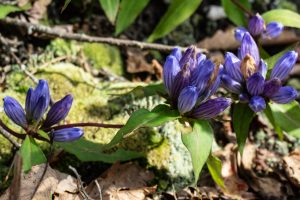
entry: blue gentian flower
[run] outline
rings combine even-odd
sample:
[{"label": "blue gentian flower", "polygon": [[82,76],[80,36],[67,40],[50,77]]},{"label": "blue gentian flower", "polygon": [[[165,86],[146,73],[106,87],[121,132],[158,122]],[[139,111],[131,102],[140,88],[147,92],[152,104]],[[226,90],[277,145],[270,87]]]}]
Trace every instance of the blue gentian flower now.
[{"label": "blue gentian flower", "polygon": [[205,54],[197,53],[195,47],[189,47],[182,56],[180,48],[175,48],[167,58],[163,70],[163,78],[165,87],[169,96],[169,101],[171,105],[179,110],[180,114],[188,117],[200,119],[209,119],[215,117],[223,111],[230,105],[231,101],[230,99],[224,98],[209,99],[216,91],[220,84],[220,76],[223,69],[222,65],[218,66],[208,59],[207,60]]},{"label": "blue gentian flower", "polygon": [[[45,120],[42,119],[44,115],[48,109],[50,102],[50,94],[48,85],[47,81],[43,80],[39,80],[37,87],[34,89],[30,88],[27,93],[25,105],[25,112],[24,110],[18,101],[13,98],[8,96],[3,99],[4,103],[4,110],[7,116],[16,124],[22,127],[26,132],[31,134],[36,132],[40,129],[48,129],[57,124],[65,118],[69,112],[73,101],[72,95],[67,95],[59,101],[53,104],[48,113]],[[53,131],[53,137],[54,141],[71,141],[77,139],[83,135],[83,131],[78,128],[68,128],[64,129]],[[62,135],[65,134],[65,136]],[[62,139],[65,138],[65,140]]]},{"label": "blue gentian flower", "polygon": [[264,20],[259,14],[255,14],[257,15],[250,17],[248,25],[248,31],[246,28],[242,27],[238,27],[235,31],[235,38],[240,42],[241,42],[243,37],[246,32],[248,32],[254,37],[261,37],[264,39],[270,39],[278,37],[282,32],[284,28],[283,24],[278,22],[271,22],[267,24],[265,24]]},{"label": "blue gentian flower", "polygon": [[267,69],[267,65],[260,58],[258,48],[254,40],[249,33],[245,33],[243,37],[238,57],[228,51],[225,56],[224,70],[221,78],[223,86],[233,93],[239,95],[240,102],[245,102],[249,103],[249,107],[255,112],[263,111],[266,107],[266,103],[270,100],[277,103],[282,104],[288,103],[297,98],[298,93],[293,87],[287,86],[282,86],[282,81],[286,78],[296,62],[298,55],[295,51],[290,51],[286,53],[280,58],[278,60],[274,66],[269,79],[266,79]]}]

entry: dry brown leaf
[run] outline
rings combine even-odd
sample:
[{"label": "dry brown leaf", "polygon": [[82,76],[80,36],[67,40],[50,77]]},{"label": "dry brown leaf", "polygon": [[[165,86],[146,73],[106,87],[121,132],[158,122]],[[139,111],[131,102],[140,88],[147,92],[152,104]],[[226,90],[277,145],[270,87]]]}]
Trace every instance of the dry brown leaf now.
[{"label": "dry brown leaf", "polygon": [[154,69],[152,64],[147,62],[145,58],[145,57],[147,54],[147,53],[139,49],[133,48],[128,48],[127,51],[127,72],[132,73],[136,73],[147,72],[153,74],[154,74]]},{"label": "dry brown leaf", "polygon": [[[97,180],[101,188],[103,200],[117,200],[121,199],[140,200],[145,199],[146,195],[154,193],[156,191],[156,187],[147,187],[147,182],[153,179],[153,174],[147,171],[136,164],[131,162],[123,164],[116,163],[109,169],[99,178]],[[91,197],[95,199],[99,199],[99,193],[100,193],[98,188],[93,181],[88,187],[86,191]]]},{"label": "dry brown leaf", "polygon": [[287,157],[286,155],[283,159],[284,166],[283,164],[284,168],[284,169],[286,173],[287,178],[296,186],[299,188],[300,188],[300,150],[295,150],[297,151],[291,152]]},{"label": "dry brown leaf", "polygon": [[[58,192],[62,192],[64,187],[66,190],[64,191],[76,191],[77,187],[75,183],[75,179],[69,176],[51,168],[49,165],[44,177],[44,178],[37,191],[33,199],[39,200],[44,199],[51,199],[52,194],[56,192],[58,186],[61,187]],[[20,196],[20,200],[30,200],[31,197],[41,177],[44,170],[45,164],[33,166],[30,172],[26,174],[22,173],[21,177]],[[0,198],[0,200],[9,200],[9,192],[11,188],[8,188],[4,194]]]}]

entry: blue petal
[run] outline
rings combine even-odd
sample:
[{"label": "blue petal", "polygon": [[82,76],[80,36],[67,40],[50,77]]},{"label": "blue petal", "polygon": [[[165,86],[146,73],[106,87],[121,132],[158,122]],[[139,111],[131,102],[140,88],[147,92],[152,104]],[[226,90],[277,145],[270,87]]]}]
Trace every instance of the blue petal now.
[{"label": "blue petal", "polygon": [[287,77],[290,72],[294,66],[296,62],[298,57],[298,53],[294,51],[290,51],[286,53],[280,58],[279,59],[274,66],[273,70],[272,70],[270,78],[277,78],[281,80],[282,80]]},{"label": "blue petal", "polygon": [[192,60],[195,56],[196,52],[196,48],[193,46],[192,46],[188,48],[187,49],[184,53],[182,57],[179,62],[181,68],[185,65],[189,63],[191,58]]},{"label": "blue petal", "polygon": [[195,105],[197,101],[198,95],[196,87],[192,86],[187,86],[189,87],[185,87],[181,92],[178,99],[178,109],[181,114],[183,114],[192,110],[192,109]]},{"label": "blue petal", "polygon": [[249,32],[245,33],[243,38],[242,41],[240,49],[240,55],[241,60],[245,58],[248,55],[250,55],[254,60],[257,66],[259,65],[260,60],[259,51],[256,43],[249,33],[247,33]]},{"label": "blue petal", "polygon": [[181,71],[178,73],[174,79],[170,94],[172,100],[174,105],[177,105],[177,100],[182,89],[189,85],[190,85],[190,79],[191,73],[189,68],[187,67],[189,66],[184,66]]},{"label": "blue petal", "polygon": [[29,89],[27,92],[25,104],[26,117],[29,121],[30,120],[30,116],[31,118],[33,112],[33,108],[31,108],[31,97],[33,93],[33,89],[31,88],[30,88]]},{"label": "blue petal", "polygon": [[199,119],[209,119],[213,118],[218,115],[226,109],[231,104],[231,100],[226,98],[217,98],[215,99],[211,99],[201,104],[191,112],[191,117]]},{"label": "blue petal", "polygon": [[6,114],[13,122],[22,127],[25,128],[27,125],[25,113],[22,107],[19,103],[19,102],[14,99],[14,98],[8,96],[3,99],[4,103],[4,110]]},{"label": "blue petal", "polygon": [[270,22],[270,23],[266,25],[266,31],[264,35],[265,37],[274,38],[279,36],[282,32],[284,28],[283,24],[276,22]]},{"label": "blue petal", "polygon": [[268,69],[266,64],[261,58],[260,63],[258,67],[258,71],[265,79],[266,77],[267,71]]},{"label": "blue petal", "polygon": [[197,53],[196,57],[197,61],[197,65],[201,65],[202,62],[206,60],[206,55],[201,53]]},{"label": "blue petal", "polygon": [[225,88],[231,92],[238,94],[242,92],[242,85],[238,82],[234,80],[229,76],[225,74],[224,73],[221,77],[222,83]]},{"label": "blue petal", "polygon": [[293,87],[289,86],[283,86],[285,87],[281,87],[276,93],[271,96],[270,97],[271,100],[277,103],[281,104],[285,104],[289,103],[294,100],[298,97],[298,92]]},{"label": "blue petal", "polygon": [[168,56],[164,65],[163,72],[163,76],[164,84],[169,95],[172,89],[173,83],[176,76],[180,70],[179,64],[177,59],[173,56]]},{"label": "blue petal", "polygon": [[170,55],[174,56],[178,61],[179,63],[179,61],[182,57],[182,52],[181,48],[176,47],[176,48],[173,49]]},{"label": "blue petal", "polygon": [[265,83],[264,79],[261,74],[257,72],[258,73],[254,73],[252,76],[248,78],[246,83],[248,92],[252,95],[255,96],[262,94],[264,89],[264,81]]},{"label": "blue petal", "polygon": [[264,90],[263,92],[264,96],[269,97],[270,97],[276,93],[281,87],[281,85],[282,85],[280,80],[276,78],[269,80],[265,82],[264,86]]},{"label": "blue petal", "polygon": [[264,29],[264,21],[262,17],[259,14],[255,14],[257,15],[251,17],[248,24],[248,28],[250,33],[254,36],[258,36],[263,33]]},{"label": "blue petal", "polygon": [[248,32],[246,28],[242,27],[239,27],[235,29],[234,35],[236,40],[240,42],[242,42],[242,40],[244,36],[245,33]]},{"label": "blue petal", "polygon": [[215,65],[212,61],[207,59],[201,63],[200,64],[193,72],[191,75],[191,83],[196,86],[199,93],[202,93],[207,86],[207,84],[209,80],[210,79],[215,67]]},{"label": "blue petal", "polygon": [[225,62],[224,64],[226,73],[232,78],[237,81],[240,82],[244,81],[243,80],[243,77],[241,73],[240,66],[241,63],[239,58],[234,55],[233,53],[229,52],[228,51],[225,55]]},{"label": "blue petal", "polygon": [[259,112],[265,109],[266,107],[266,103],[264,99],[265,98],[263,98],[259,96],[254,96],[250,99],[249,103],[249,107],[255,112]]},{"label": "blue petal", "polygon": [[78,128],[64,128],[66,129],[57,130],[53,132],[53,140],[57,142],[68,142],[76,140],[83,136],[84,133],[82,129]]},{"label": "blue petal", "polygon": [[45,120],[43,124],[43,127],[50,127],[53,125],[58,123],[66,117],[69,112],[72,105],[73,100],[73,96],[71,95],[66,95],[64,98],[54,104],[49,111]]},{"label": "blue petal", "polygon": [[33,114],[33,118],[37,124],[40,120],[41,120],[48,107],[47,102],[47,100],[45,96],[41,96],[38,101],[35,107],[34,106]]},{"label": "blue petal", "polygon": [[243,93],[239,94],[239,101],[243,103],[245,103],[249,101],[249,99],[250,99],[248,94],[246,93]]}]

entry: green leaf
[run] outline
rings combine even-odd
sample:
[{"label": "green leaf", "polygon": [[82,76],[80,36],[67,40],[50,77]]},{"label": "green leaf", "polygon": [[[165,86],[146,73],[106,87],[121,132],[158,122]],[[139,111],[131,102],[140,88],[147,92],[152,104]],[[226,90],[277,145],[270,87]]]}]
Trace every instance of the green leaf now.
[{"label": "green leaf", "polygon": [[244,147],[248,135],[250,124],[251,123],[253,118],[255,115],[255,113],[249,108],[248,104],[244,103],[238,103],[234,105],[233,110],[233,124],[234,130],[236,134],[238,146],[239,150],[242,155]]},{"label": "green leaf", "polygon": [[117,149],[116,151],[104,153],[103,150],[104,145],[103,144],[95,143],[86,140],[81,138],[82,139],[73,142],[69,142],[55,143],[64,149],[66,151],[73,154],[79,159],[82,161],[100,161],[108,163],[113,163],[117,161],[126,161],[130,160],[144,156],[142,153],[133,151],[129,151],[122,149]]},{"label": "green leaf", "polygon": [[272,124],[275,131],[277,133],[280,140],[283,140],[283,133],[280,127],[276,121],[274,117],[274,115],[271,109],[269,104],[267,102],[267,106],[265,110],[264,111],[264,112],[269,120],[271,124]]},{"label": "green leaf", "polygon": [[120,0],[99,0],[100,3],[102,8],[110,22],[113,24],[115,23],[115,20],[118,12]]},{"label": "green leaf", "polygon": [[285,26],[289,27],[300,28],[300,15],[297,13],[290,10],[284,9],[273,9],[263,14],[262,16],[267,24],[268,23],[275,21],[278,22],[280,22]]},{"label": "green leaf", "polygon": [[167,11],[162,18],[148,39],[148,42],[151,42],[155,40],[164,36],[174,29],[180,24],[190,17],[195,11],[198,7],[202,1],[203,0],[192,0],[194,1],[186,0],[173,0]]},{"label": "green leaf", "polygon": [[1,19],[5,18],[8,14],[19,11],[22,11],[28,9],[28,6],[23,8],[11,5],[4,4],[0,4],[0,19]]},{"label": "green leaf", "polygon": [[40,148],[36,143],[34,139],[27,135],[19,151],[20,154],[22,158],[23,167],[23,171],[26,172],[28,172],[31,168],[32,166],[37,165],[43,163],[45,163],[47,160],[43,152]]},{"label": "green leaf", "polygon": [[66,9],[69,4],[70,4],[71,0],[65,0],[64,4],[61,10],[61,13]]},{"label": "green leaf", "polygon": [[125,125],[119,130],[111,141],[107,144],[105,148],[110,148],[117,144],[122,140],[124,136],[130,133],[138,128],[142,126],[145,127],[153,127],[161,125],[166,122],[169,121],[179,118],[180,116],[177,110],[171,110],[169,106],[163,105],[158,105],[151,111],[146,110],[148,109],[142,109],[138,110],[132,114]]},{"label": "green leaf", "polygon": [[[247,25],[246,18],[244,12],[230,0],[221,0],[222,5],[227,16],[234,24],[238,26],[242,26],[246,27]],[[239,0],[242,5],[246,8],[250,10],[251,10],[251,5],[249,1],[247,0]]]},{"label": "green leaf", "polygon": [[122,0],[120,6],[119,14],[118,15],[116,25],[116,29],[115,34],[117,35],[119,34],[129,26],[137,17],[140,13],[145,7],[148,4],[149,0]]},{"label": "green leaf", "polygon": [[213,130],[208,122],[203,120],[196,120],[193,126],[193,131],[190,133],[186,133],[182,134],[182,141],[190,153],[191,156],[194,173],[195,179],[195,184],[197,183],[200,173],[208,158],[210,154],[212,146],[213,138]]},{"label": "green leaf", "polygon": [[50,138],[48,134],[42,130],[38,130],[38,132],[37,133],[42,137],[50,141]]},{"label": "green leaf", "polygon": [[225,186],[224,181],[222,177],[222,163],[220,159],[216,157],[211,154],[210,155],[206,161],[208,169],[213,179],[217,185],[223,189],[225,189]]},{"label": "green leaf", "polygon": [[275,103],[270,105],[271,110],[272,110],[275,121],[281,128],[281,129],[285,131],[292,136],[300,138],[300,105],[295,101],[292,102],[288,104],[277,104]]},{"label": "green leaf", "polygon": [[144,97],[153,96],[158,94],[162,94],[163,95],[167,94],[164,85],[161,83],[157,83],[159,84],[150,84],[146,86],[138,86],[136,87],[127,94],[132,94],[136,97]]}]

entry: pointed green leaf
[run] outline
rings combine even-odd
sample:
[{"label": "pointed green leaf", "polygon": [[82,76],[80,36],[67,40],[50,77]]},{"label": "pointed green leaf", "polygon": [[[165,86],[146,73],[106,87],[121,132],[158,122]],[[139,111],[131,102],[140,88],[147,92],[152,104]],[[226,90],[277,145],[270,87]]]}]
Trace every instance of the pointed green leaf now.
[{"label": "pointed green leaf", "polygon": [[167,11],[162,18],[158,24],[155,28],[152,34],[149,36],[148,41],[151,42],[155,40],[164,36],[174,29],[180,24],[190,17],[195,11],[198,7],[202,1],[203,0],[191,0],[193,1],[187,0],[173,0]]},{"label": "pointed green leaf", "polygon": [[281,129],[285,131],[292,136],[300,138],[300,104],[295,101],[292,102],[288,104],[278,104],[274,103],[270,104],[270,107],[273,113],[274,118],[276,123],[280,126]]},{"label": "pointed green leaf", "polygon": [[30,5],[29,4],[23,7],[19,7],[11,5],[5,4],[0,4],[0,19],[6,18],[5,17],[9,14],[15,12],[26,10],[30,8]]},{"label": "pointed green leaf", "polygon": [[112,24],[116,23],[115,22],[116,17],[118,12],[120,0],[99,0],[101,6],[107,17]]},{"label": "pointed green leaf", "polygon": [[23,168],[24,172],[28,172],[31,168],[32,166],[37,165],[43,163],[45,163],[47,160],[44,154],[40,148],[36,143],[34,139],[29,136],[26,136],[25,140],[24,140],[19,152],[22,158]]},{"label": "pointed green leaf", "polygon": [[73,142],[55,143],[64,149],[66,151],[73,154],[79,159],[82,161],[100,161],[108,163],[113,163],[119,161],[126,161],[145,156],[144,155],[143,153],[121,149],[118,149],[112,152],[103,152],[103,144],[95,143],[81,138],[81,139]]},{"label": "pointed green leaf", "polygon": [[278,22],[280,22],[285,26],[289,27],[300,28],[300,15],[297,13],[290,10],[284,9],[273,9],[263,14],[262,16],[267,24],[268,23],[275,21]]},{"label": "pointed green leaf", "polygon": [[207,160],[207,166],[210,173],[213,179],[217,185],[223,189],[225,189],[225,186],[224,181],[222,177],[222,163],[220,159],[216,157],[211,154],[210,155]]},{"label": "pointed green leaf", "polygon": [[238,146],[240,153],[242,154],[246,140],[248,136],[250,124],[251,123],[253,118],[255,115],[255,113],[249,108],[248,104],[244,103],[238,103],[234,105],[233,110],[233,123],[234,131],[236,134]]},{"label": "pointed green leaf", "polygon": [[[246,19],[244,11],[243,11],[237,6],[231,1],[233,0],[221,0],[222,5],[228,18],[236,25],[238,26],[242,26],[246,27],[247,25]],[[250,10],[251,10],[251,5],[249,1],[247,0],[239,0],[242,5],[246,8]]]},{"label": "pointed green leaf", "polygon": [[117,17],[116,28],[115,34],[117,35],[119,34],[126,29],[129,25],[133,23],[133,22],[137,17],[140,13],[146,6],[149,2],[149,0],[122,0],[120,6],[120,8],[119,13]]},{"label": "pointed green leaf", "polygon": [[267,106],[265,110],[264,111],[264,112],[272,125],[275,131],[278,135],[279,139],[283,140],[283,133],[279,125],[276,121],[274,117],[273,111],[271,109],[269,104],[267,104]]},{"label": "pointed green leaf", "polygon": [[66,9],[69,4],[70,4],[71,0],[65,0],[64,4],[61,10],[61,13]]},{"label": "pointed green leaf", "polygon": [[38,132],[37,133],[42,137],[50,141],[50,138],[48,134],[42,130],[38,130]]},{"label": "pointed green leaf", "polygon": [[200,173],[208,158],[210,154],[213,140],[213,130],[208,122],[203,120],[196,120],[193,126],[193,131],[190,133],[186,133],[182,134],[182,141],[188,150],[191,156],[194,173],[195,179],[195,184],[197,183]]},{"label": "pointed green leaf", "polygon": [[161,125],[168,121],[174,120],[180,117],[180,116],[177,110],[171,110],[169,106],[163,105],[159,105],[156,107],[151,111],[149,111],[145,109],[141,109],[133,113],[130,117],[125,125],[119,130],[111,141],[107,144],[105,148],[110,148],[117,144],[122,140],[124,136],[130,133],[138,128],[142,126],[145,127],[153,127]]}]

